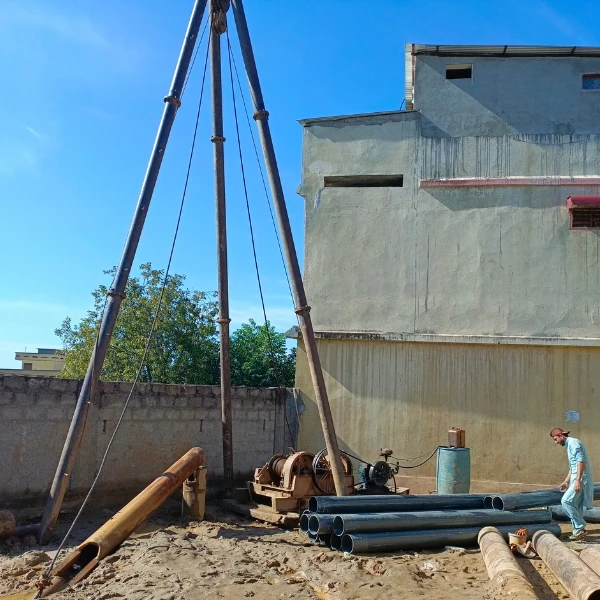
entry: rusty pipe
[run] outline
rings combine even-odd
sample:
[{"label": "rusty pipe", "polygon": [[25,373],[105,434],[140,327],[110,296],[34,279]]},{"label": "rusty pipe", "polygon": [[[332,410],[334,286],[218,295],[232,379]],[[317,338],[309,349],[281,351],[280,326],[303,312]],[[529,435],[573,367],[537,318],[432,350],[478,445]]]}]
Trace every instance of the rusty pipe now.
[{"label": "rusty pipe", "polygon": [[597,574],[600,575],[600,549],[593,547],[588,547],[580,552],[579,556],[582,561]]},{"label": "rusty pipe", "polygon": [[533,587],[518,564],[510,549],[499,530],[494,527],[483,527],[478,536],[478,541],[490,580],[497,590],[502,590],[502,598],[517,598],[521,600],[538,600]]},{"label": "rusty pipe", "polygon": [[42,596],[47,596],[62,589],[68,585],[74,584],[87,577],[100,561],[117,548],[154,511],[205,462],[205,452],[197,447],[190,450],[163,473],[86,540],[66,556],[64,560],[51,571],[50,576],[52,578],[50,586],[45,589]]},{"label": "rusty pipe", "polygon": [[548,531],[542,529],[533,535],[533,546],[538,554],[574,600],[600,600],[600,577],[558,539]]},{"label": "rusty pipe", "polygon": [[206,485],[206,468],[202,467],[197,470],[184,481],[182,490],[183,502],[183,512],[185,516],[197,521],[201,521],[204,519],[205,507]]}]

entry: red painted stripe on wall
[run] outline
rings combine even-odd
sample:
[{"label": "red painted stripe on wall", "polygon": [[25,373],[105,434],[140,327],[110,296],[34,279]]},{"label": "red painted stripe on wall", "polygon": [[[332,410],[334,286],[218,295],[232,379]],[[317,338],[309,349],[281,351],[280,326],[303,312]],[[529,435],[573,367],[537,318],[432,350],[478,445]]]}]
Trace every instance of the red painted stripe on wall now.
[{"label": "red painted stripe on wall", "polygon": [[425,188],[454,187],[479,187],[502,186],[569,186],[600,185],[600,176],[520,176],[516,177],[494,178],[459,178],[437,179],[424,179],[420,181],[420,187]]}]

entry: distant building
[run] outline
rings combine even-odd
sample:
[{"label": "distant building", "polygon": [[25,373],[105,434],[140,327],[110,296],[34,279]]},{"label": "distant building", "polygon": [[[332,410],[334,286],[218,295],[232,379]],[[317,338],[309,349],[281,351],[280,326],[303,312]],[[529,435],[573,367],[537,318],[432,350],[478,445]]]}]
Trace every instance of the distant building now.
[{"label": "distant building", "polygon": [[[303,173],[299,192],[305,199],[305,246],[304,279],[337,433],[342,447],[367,460],[377,460],[380,447],[393,448],[395,456],[406,458],[425,454],[445,441],[449,427],[465,427],[472,456],[472,491],[506,490],[506,483],[555,485],[562,480],[565,461],[554,451],[548,432],[559,425],[585,440],[591,457],[600,455],[600,47],[445,46],[409,44],[406,49],[406,110],[304,119],[303,124]],[[296,382],[306,404],[299,444],[304,451],[319,451],[323,446],[319,416],[303,344],[299,340]],[[425,492],[435,489],[435,460],[417,469],[402,471],[397,484]]]},{"label": "distant building", "polygon": [[11,374],[33,376],[55,376],[64,368],[65,356],[58,354],[59,350],[48,348],[38,348],[36,352],[15,352],[15,360],[23,362],[21,369],[0,369],[0,374]]}]

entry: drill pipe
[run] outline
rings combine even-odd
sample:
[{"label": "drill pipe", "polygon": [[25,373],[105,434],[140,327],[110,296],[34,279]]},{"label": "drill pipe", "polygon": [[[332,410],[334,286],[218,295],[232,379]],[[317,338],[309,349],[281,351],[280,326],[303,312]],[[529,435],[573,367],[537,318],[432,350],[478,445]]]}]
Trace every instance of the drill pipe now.
[{"label": "drill pipe", "polygon": [[[371,513],[340,515],[335,516],[333,523],[333,532],[340,536],[346,533],[361,532],[385,532],[444,528],[518,524],[523,522],[534,523],[549,523],[553,520],[549,510],[522,511],[472,510],[450,510],[448,511],[433,511],[389,513]],[[310,524],[317,517],[312,515]]]},{"label": "drill pipe", "polygon": [[[583,509],[583,517],[586,522],[593,523],[600,523],[600,508],[594,508],[590,509]],[[563,521],[569,521],[569,519],[561,505],[550,506],[551,513],[554,520]]]},{"label": "drill pipe", "polygon": [[[546,489],[517,493],[496,495],[492,496],[492,508],[499,510],[513,510],[535,508],[542,506],[550,506],[560,503],[563,493],[557,488]],[[600,499],[600,483],[594,483],[594,499]]]},{"label": "drill pipe", "polygon": [[409,511],[423,511],[441,509],[483,509],[484,494],[412,495],[405,496],[390,494],[388,495],[362,495],[341,497],[329,496],[314,496],[309,499],[309,510],[313,512],[333,514],[375,513]]},{"label": "drill pipe", "polygon": [[335,515],[330,515],[313,514],[309,517],[309,521],[308,528],[309,532],[315,534],[329,534],[333,532],[333,526]]},{"label": "drill pipe", "polygon": [[299,523],[299,528],[302,533],[308,534],[309,530],[309,520],[311,515],[313,514],[308,511],[306,511],[301,515]]},{"label": "drill pipe", "polygon": [[509,547],[504,540],[501,533],[495,527],[484,527],[478,535],[478,541],[489,577],[496,589],[501,592],[503,598],[517,598],[521,600],[537,600],[538,597],[533,587],[518,564]]},{"label": "drill pipe", "polygon": [[[342,539],[341,550],[352,554],[357,553],[386,552],[401,550],[419,549],[441,547],[448,545],[471,545],[476,544],[481,527],[467,527],[465,528],[458,528],[431,530],[419,530],[396,532],[362,533],[343,534]],[[501,526],[497,528],[506,540],[509,534],[522,527],[527,529],[528,533],[546,530],[557,536],[561,533],[560,526],[553,524],[530,524],[526,522],[514,525]]]},{"label": "drill pipe", "polygon": [[44,590],[44,597],[63,588],[67,585],[76,583],[87,577],[100,561],[113,551],[155,510],[191,475],[205,462],[205,453],[200,447],[191,449],[110,519],[99,529],[73,551],[58,565],[51,571],[52,584]]},{"label": "drill pipe", "polygon": [[331,534],[329,543],[331,550],[336,551],[341,550],[342,539],[341,536],[339,536],[335,534]]},{"label": "drill pipe", "polygon": [[533,537],[533,545],[537,553],[551,570],[574,600],[600,600],[600,577],[577,556],[560,541],[547,531],[542,530],[535,533]]}]

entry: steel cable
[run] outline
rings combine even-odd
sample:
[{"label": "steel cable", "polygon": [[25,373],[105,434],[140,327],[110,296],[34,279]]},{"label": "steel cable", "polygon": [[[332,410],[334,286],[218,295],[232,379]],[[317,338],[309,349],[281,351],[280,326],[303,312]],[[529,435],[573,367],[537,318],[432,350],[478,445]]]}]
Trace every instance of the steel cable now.
[{"label": "steel cable", "polygon": [[[107,446],[96,475],[87,494],[84,499],[81,506],[59,546],[49,566],[41,577],[45,580],[54,567],[59,555],[87,504],[99,479],[106,461],[113,442],[122,422],[132,395],[141,375],[159,316],[161,310],[175,247],[179,231],[183,209],[184,207],[193,159],[201,110],[209,53],[207,44],[207,49],[195,125],[190,152],[186,176],[175,230],[159,298],[157,309],[152,322],[140,364],[119,418]],[[42,589],[39,589],[35,596],[35,600],[41,597]]]},{"label": "steel cable", "polygon": [[230,59],[233,65],[240,93],[249,130],[251,137],[255,155],[257,162],[269,211],[283,266],[293,306],[295,305],[293,293],[286,264],[276,223],[264,174],[254,134],[250,120],[249,113],[243,91],[237,66],[228,37],[227,38],[229,49]]},{"label": "steel cable", "polygon": [[[265,325],[265,331],[269,347],[274,374],[279,387],[283,387],[280,368],[276,361],[274,347],[269,326],[264,298],[257,255],[254,232],[247,186],[239,126],[235,90],[233,77],[232,58],[232,51],[228,32],[227,37],[229,64],[229,69],[233,108],[239,157],[245,201],[250,233],[253,256],[259,292]],[[284,405],[284,419],[287,426],[292,444],[294,439]]]}]

